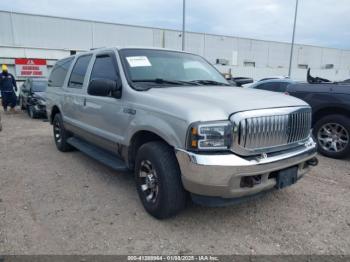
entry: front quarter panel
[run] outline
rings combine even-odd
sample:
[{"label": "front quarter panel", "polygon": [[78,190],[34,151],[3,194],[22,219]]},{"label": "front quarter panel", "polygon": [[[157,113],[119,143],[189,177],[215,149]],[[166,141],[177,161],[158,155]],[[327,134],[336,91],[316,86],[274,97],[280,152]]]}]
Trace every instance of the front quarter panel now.
[{"label": "front quarter panel", "polygon": [[186,135],[187,131],[188,124],[184,120],[160,113],[156,112],[150,112],[148,108],[147,110],[139,107],[133,107],[136,108],[136,113],[133,119],[131,120],[127,130],[125,139],[129,144],[134,134],[140,131],[148,131],[153,133],[159,136],[163,139],[170,145],[177,148],[185,148]]}]

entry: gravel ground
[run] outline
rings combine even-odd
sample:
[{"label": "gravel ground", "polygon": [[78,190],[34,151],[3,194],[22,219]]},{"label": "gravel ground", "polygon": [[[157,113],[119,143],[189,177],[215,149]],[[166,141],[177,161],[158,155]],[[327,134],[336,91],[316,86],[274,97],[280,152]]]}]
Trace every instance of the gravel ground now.
[{"label": "gravel ground", "polygon": [[31,120],[25,114],[7,115],[2,114],[3,130],[0,134],[0,254],[209,254],[350,254],[350,159],[342,160],[332,160],[320,156],[320,165],[295,185],[281,191],[270,193],[259,199],[225,208],[208,208],[192,205],[175,218],[159,222],[145,213],[137,196],[132,176],[127,174],[119,174],[102,165],[79,152],[63,153],[56,150],[51,133],[51,125],[41,120]]}]

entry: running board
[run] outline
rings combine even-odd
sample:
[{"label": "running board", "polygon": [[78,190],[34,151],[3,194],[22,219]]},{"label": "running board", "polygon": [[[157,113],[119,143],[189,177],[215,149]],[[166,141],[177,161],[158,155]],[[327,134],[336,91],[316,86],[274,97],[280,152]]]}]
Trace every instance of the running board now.
[{"label": "running board", "polygon": [[129,171],[129,170],[123,161],[116,156],[85,141],[75,137],[70,137],[72,138],[68,138],[67,142],[74,147],[85,154],[94,159],[111,168],[116,171],[125,172]]}]

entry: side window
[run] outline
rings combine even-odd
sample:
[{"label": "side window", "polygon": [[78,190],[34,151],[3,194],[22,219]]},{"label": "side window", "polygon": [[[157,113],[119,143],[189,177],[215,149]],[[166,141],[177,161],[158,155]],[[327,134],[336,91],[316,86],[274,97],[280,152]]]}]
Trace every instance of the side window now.
[{"label": "side window", "polygon": [[51,72],[48,82],[48,86],[62,87],[67,74],[69,68],[73,60],[73,57],[72,57],[61,60],[59,60],[55,65]]},{"label": "side window", "polygon": [[86,72],[87,72],[87,68],[91,59],[92,55],[86,55],[78,58],[72,70],[69,81],[68,86],[70,88],[82,88]]},{"label": "side window", "polygon": [[90,82],[93,79],[97,79],[99,78],[113,80],[117,80],[118,76],[115,65],[114,65],[112,57],[108,55],[105,55],[101,56],[97,56],[95,61],[93,67],[90,78]]},{"label": "side window", "polygon": [[265,90],[278,92],[279,90],[278,91],[279,87],[279,83],[271,82],[273,83],[264,83],[258,86],[257,89],[260,89]]},{"label": "side window", "polygon": [[286,82],[282,82],[281,84],[280,82],[280,89],[279,87],[280,91],[281,92],[286,92],[287,88],[290,83]]}]

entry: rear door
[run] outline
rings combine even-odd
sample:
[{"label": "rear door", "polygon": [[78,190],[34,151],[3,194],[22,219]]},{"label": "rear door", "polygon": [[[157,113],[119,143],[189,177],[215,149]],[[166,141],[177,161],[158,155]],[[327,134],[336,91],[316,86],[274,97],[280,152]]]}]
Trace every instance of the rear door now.
[{"label": "rear door", "polygon": [[65,124],[67,129],[73,132],[78,135],[83,135],[85,127],[83,120],[83,108],[85,96],[85,91],[84,87],[87,85],[88,81],[87,74],[93,54],[88,54],[77,57],[77,58],[72,69],[66,86],[63,87],[64,92],[62,105],[63,117]]},{"label": "rear door", "polygon": [[48,85],[46,91],[46,107],[48,116],[51,116],[51,111],[54,106],[59,106],[62,111],[62,105],[64,98],[64,88],[62,88],[66,85],[67,79],[67,75],[69,71],[72,66],[74,59],[74,57],[69,57],[64,59],[63,59],[56,62],[50,74],[48,81]]}]

